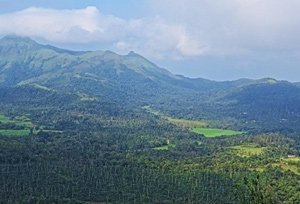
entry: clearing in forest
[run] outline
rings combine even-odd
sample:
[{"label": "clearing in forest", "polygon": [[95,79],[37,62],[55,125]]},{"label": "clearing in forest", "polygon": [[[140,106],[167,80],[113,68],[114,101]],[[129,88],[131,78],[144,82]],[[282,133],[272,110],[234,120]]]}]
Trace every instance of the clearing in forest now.
[{"label": "clearing in forest", "polygon": [[256,155],[260,155],[265,152],[266,148],[267,147],[260,147],[255,144],[244,144],[246,145],[242,145],[232,146],[228,147],[228,150],[233,153],[239,156],[244,157],[248,157]]},{"label": "clearing in forest", "polygon": [[166,145],[158,147],[152,148],[155,150],[169,150],[174,148],[177,146],[174,144],[169,144],[167,145]]},{"label": "clearing in forest", "polygon": [[0,135],[11,136],[28,136],[30,133],[30,128],[32,128],[32,124],[30,120],[25,116],[15,117],[17,118],[11,119],[9,118],[4,115],[0,115]]},{"label": "clearing in forest", "polygon": [[273,163],[272,166],[274,167],[278,167],[284,170],[285,171],[290,171],[298,175],[300,175],[300,158],[298,157],[294,157],[296,158],[281,158],[277,163]]},{"label": "clearing in forest", "polygon": [[208,126],[208,122],[204,120],[192,120],[180,119],[168,117],[165,117],[167,120],[176,125],[184,127],[195,128],[206,127]]},{"label": "clearing in forest", "polygon": [[206,137],[212,138],[222,136],[233,136],[243,134],[243,132],[233,130],[214,128],[208,128],[212,126],[214,127],[217,123],[218,125],[218,121],[202,120],[192,120],[175,118],[163,115],[163,114],[158,111],[154,110],[149,106],[144,106],[143,108],[149,112],[155,115],[159,116],[176,125],[185,128],[189,128],[192,132],[203,135]]},{"label": "clearing in forest", "polygon": [[243,132],[232,130],[223,129],[213,128],[202,128],[196,127],[198,128],[193,128],[192,131],[198,134],[201,134],[205,136],[206,137],[211,137],[209,138],[224,136],[234,136],[242,134]]},{"label": "clearing in forest", "polygon": [[11,118],[8,117],[2,114],[0,114],[0,136],[29,136],[32,129],[32,133],[35,134],[42,131],[43,132],[60,133],[64,132],[60,130],[47,129],[44,125],[35,127],[31,121],[31,119],[24,115]]}]

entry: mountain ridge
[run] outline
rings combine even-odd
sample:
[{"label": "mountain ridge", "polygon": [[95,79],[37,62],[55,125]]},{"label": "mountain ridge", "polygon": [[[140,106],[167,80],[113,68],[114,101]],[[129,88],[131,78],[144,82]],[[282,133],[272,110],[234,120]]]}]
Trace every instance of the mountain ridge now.
[{"label": "mountain ridge", "polygon": [[283,118],[289,117],[296,122],[300,112],[300,84],[268,78],[256,80],[250,79],[242,79],[221,82],[200,78],[195,79],[173,74],[167,70],[158,66],[144,57],[134,52],[130,52],[126,55],[119,55],[111,51],[70,51],[47,45],[39,44],[29,38],[12,37],[8,36],[0,40],[0,87],[29,87],[44,90],[43,95],[50,95],[44,91],[53,91],[60,94],[72,95],[85,100],[104,100],[132,109],[148,105],[169,115],[173,115],[177,117],[198,119],[205,118],[215,118],[230,117],[241,119],[260,121],[269,120],[279,121]]},{"label": "mountain ridge", "polygon": [[[158,68],[162,72],[171,76],[178,79],[186,79],[194,81],[201,80],[218,83],[225,83],[242,84],[246,81],[251,82],[256,82],[267,79],[272,80],[276,80],[271,78],[267,78],[255,80],[256,79],[243,78],[235,80],[223,81],[218,81],[207,79],[196,77],[198,78],[191,78],[180,75],[176,75],[158,66],[144,57],[132,51],[125,55],[120,55],[108,50],[106,51],[74,51],[66,49],[60,48],[50,45],[44,45],[40,44],[28,37],[22,37],[14,35],[9,35],[3,37],[0,41],[0,48],[7,47],[7,43],[11,43],[9,47],[13,44],[14,45],[27,45],[27,48],[41,49],[56,52],[56,54],[68,54],[72,56],[95,57],[97,60],[97,57],[104,56],[108,59],[117,58],[124,58],[128,57],[137,59],[144,62],[142,63],[147,63],[153,67]],[[25,47],[19,47],[20,51]],[[1,55],[3,54],[0,49]]]}]

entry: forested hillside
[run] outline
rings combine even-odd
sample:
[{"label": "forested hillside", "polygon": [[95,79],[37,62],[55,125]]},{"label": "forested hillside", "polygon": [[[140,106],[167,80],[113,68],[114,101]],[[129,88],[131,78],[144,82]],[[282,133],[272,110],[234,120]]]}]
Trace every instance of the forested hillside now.
[{"label": "forested hillside", "polygon": [[217,82],[204,79],[192,79],[175,75],[157,66],[143,57],[133,52],[123,56],[109,51],[75,52],[39,44],[28,38],[9,36],[0,41],[0,203],[209,203],[279,203],[296,204],[300,199],[300,131],[299,127],[300,105],[300,87],[295,83],[266,79],[257,80],[243,79],[235,81]]}]

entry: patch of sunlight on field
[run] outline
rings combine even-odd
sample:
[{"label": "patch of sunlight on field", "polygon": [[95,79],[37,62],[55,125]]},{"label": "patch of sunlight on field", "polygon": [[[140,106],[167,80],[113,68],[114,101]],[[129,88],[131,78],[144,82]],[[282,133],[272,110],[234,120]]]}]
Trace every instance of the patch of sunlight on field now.
[{"label": "patch of sunlight on field", "polygon": [[248,157],[256,155],[259,155],[265,152],[266,148],[267,147],[259,147],[255,144],[244,144],[246,145],[242,145],[232,146],[228,147],[228,150],[233,153],[239,156],[244,157]]},{"label": "patch of sunlight on field", "polygon": [[211,137],[228,136],[233,136],[242,134],[243,132],[233,130],[229,130],[213,128],[193,128],[193,130],[192,131],[198,134],[201,134],[205,136],[206,137]]},{"label": "patch of sunlight on field", "polygon": [[293,158],[281,158],[279,162],[272,164],[273,167],[278,167],[286,171],[291,171],[296,174],[299,175],[300,175],[300,159],[299,157],[295,157]]}]

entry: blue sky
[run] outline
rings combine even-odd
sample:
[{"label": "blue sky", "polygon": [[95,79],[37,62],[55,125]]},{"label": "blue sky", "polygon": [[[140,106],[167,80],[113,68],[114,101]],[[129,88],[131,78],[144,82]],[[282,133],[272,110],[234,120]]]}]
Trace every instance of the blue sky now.
[{"label": "blue sky", "polygon": [[11,12],[21,10],[30,7],[40,7],[58,9],[77,9],[84,8],[88,6],[95,6],[105,13],[111,14],[122,17],[127,18],[139,17],[144,15],[147,8],[147,0],[143,1],[135,0],[122,0],[120,1],[104,0],[50,0],[52,1],[47,0],[0,0],[0,13]]},{"label": "blue sky", "polygon": [[133,50],[143,55],[160,66],[166,68],[174,73],[194,77],[200,77],[218,80],[231,80],[241,78],[255,78],[272,77],[286,80],[299,81],[300,69],[300,1],[296,0],[203,0],[143,0],[122,0],[118,1],[106,0],[93,1],[89,0],[82,1],[76,0],[25,0],[0,0],[0,36],[12,34],[28,36],[41,42],[69,49],[98,50],[112,50],[120,54],[125,54]]}]

